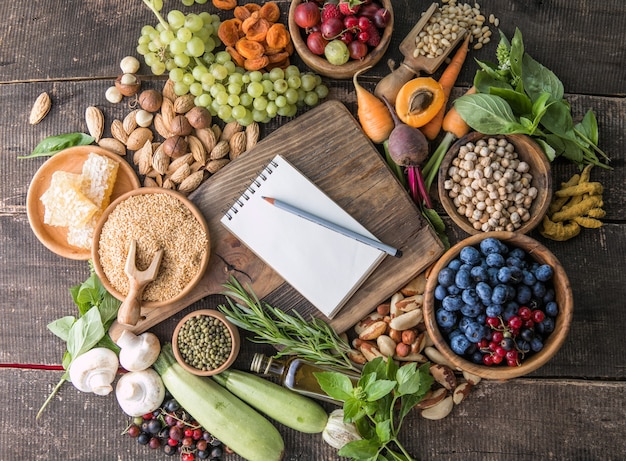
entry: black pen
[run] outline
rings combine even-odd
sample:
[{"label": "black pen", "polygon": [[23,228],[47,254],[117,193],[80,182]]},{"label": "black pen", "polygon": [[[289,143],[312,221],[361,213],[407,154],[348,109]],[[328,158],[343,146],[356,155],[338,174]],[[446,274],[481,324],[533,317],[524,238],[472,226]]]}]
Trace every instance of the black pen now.
[{"label": "black pen", "polygon": [[400,250],[376,240],[360,234],[305,211],[291,205],[278,199],[262,196],[263,199],[273,205],[281,209],[303,218],[341,234],[378,249],[390,255],[397,257],[402,257],[402,252]]}]

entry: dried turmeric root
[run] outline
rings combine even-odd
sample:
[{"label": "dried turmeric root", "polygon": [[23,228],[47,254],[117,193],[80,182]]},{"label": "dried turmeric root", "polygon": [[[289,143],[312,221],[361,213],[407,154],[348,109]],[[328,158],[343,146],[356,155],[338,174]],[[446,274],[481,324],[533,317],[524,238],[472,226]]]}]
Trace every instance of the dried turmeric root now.
[{"label": "dried turmeric root", "polygon": [[592,165],[587,165],[580,175],[576,174],[568,181],[562,184],[560,189],[554,193],[553,199],[543,220],[540,232],[544,237],[559,241],[564,241],[574,237],[579,234],[582,228],[599,228],[603,225],[600,219],[607,213],[602,209],[603,203],[602,197],[603,187],[599,182],[590,182],[590,173]]}]

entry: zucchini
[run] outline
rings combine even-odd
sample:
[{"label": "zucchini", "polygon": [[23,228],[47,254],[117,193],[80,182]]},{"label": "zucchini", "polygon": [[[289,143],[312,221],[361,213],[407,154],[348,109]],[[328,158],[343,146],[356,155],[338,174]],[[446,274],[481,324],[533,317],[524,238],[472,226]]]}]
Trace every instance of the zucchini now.
[{"label": "zucchini", "polygon": [[292,429],[306,433],[319,433],[323,431],[328,419],[326,411],[317,403],[311,399],[263,378],[249,373],[237,370],[226,370],[212,377],[215,381],[256,409],[273,419]]},{"label": "zucchini", "polygon": [[176,361],[170,343],[163,345],[160,355],[153,366],[162,378],[164,385],[181,406],[205,429],[240,456],[250,461],[280,461],[284,455],[284,441],[277,429],[270,421],[230,392],[210,379],[194,375],[183,369]]}]

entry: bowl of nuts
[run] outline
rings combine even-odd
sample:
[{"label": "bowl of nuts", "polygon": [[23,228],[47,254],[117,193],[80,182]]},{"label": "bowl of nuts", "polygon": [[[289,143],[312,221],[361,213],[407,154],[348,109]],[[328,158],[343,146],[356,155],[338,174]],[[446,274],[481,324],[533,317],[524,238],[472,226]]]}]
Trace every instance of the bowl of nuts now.
[{"label": "bowl of nuts", "polygon": [[472,132],[455,142],[445,155],[439,170],[438,183],[439,198],[446,212],[458,227],[469,234],[475,234],[480,232],[501,231],[528,233],[540,223],[548,208],[552,194],[552,181],[549,161],[540,146],[527,135],[486,135],[476,132]]},{"label": "bowl of nuts", "polygon": [[237,357],[240,349],[240,338],[237,327],[227,320],[221,312],[210,309],[196,310],[182,318],[174,330],[172,338],[172,347],[176,359],[183,368],[193,374],[201,376],[209,376],[217,374],[230,367]]},{"label": "bowl of nuts", "polygon": [[293,0],[290,5],[288,20],[290,34],[296,52],[305,64],[319,74],[334,78],[345,79],[352,78],[356,72],[374,66],[384,55],[390,43],[393,29],[393,13],[391,1],[387,0],[372,2],[356,2],[352,0],[342,0],[338,2],[318,0]]},{"label": "bowl of nuts", "polygon": [[424,315],[426,328],[436,347],[455,368],[489,379],[505,380],[527,374],[546,364],[561,347],[569,331],[573,312],[573,295],[567,275],[556,257],[542,245],[530,237],[517,232],[485,232],[468,237],[450,248],[432,268],[428,275],[424,297]]}]

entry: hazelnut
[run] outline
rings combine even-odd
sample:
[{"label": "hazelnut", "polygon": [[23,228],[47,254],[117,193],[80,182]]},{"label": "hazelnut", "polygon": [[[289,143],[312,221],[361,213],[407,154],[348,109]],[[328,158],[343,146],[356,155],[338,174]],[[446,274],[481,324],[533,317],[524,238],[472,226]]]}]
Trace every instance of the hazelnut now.
[{"label": "hazelnut", "polygon": [[185,116],[189,122],[192,127],[197,129],[206,128],[210,127],[212,123],[212,117],[210,113],[206,108],[199,106],[195,106],[185,114]]},{"label": "hazelnut", "polygon": [[163,142],[162,147],[165,154],[174,159],[182,156],[187,153],[187,148],[188,144],[186,140],[183,136],[173,136],[168,138]]},{"label": "hazelnut", "polygon": [[172,134],[180,136],[185,136],[191,134],[192,130],[192,126],[188,120],[184,115],[178,115],[173,118],[170,124],[170,130]]},{"label": "hazelnut", "polygon": [[132,74],[121,74],[115,81],[115,85],[122,95],[127,96],[131,96],[135,95],[140,90],[141,82],[139,78]]},{"label": "hazelnut", "polygon": [[160,109],[162,102],[163,98],[162,94],[158,91],[153,89],[143,90],[139,97],[139,103],[141,108],[149,112],[156,112]]}]

